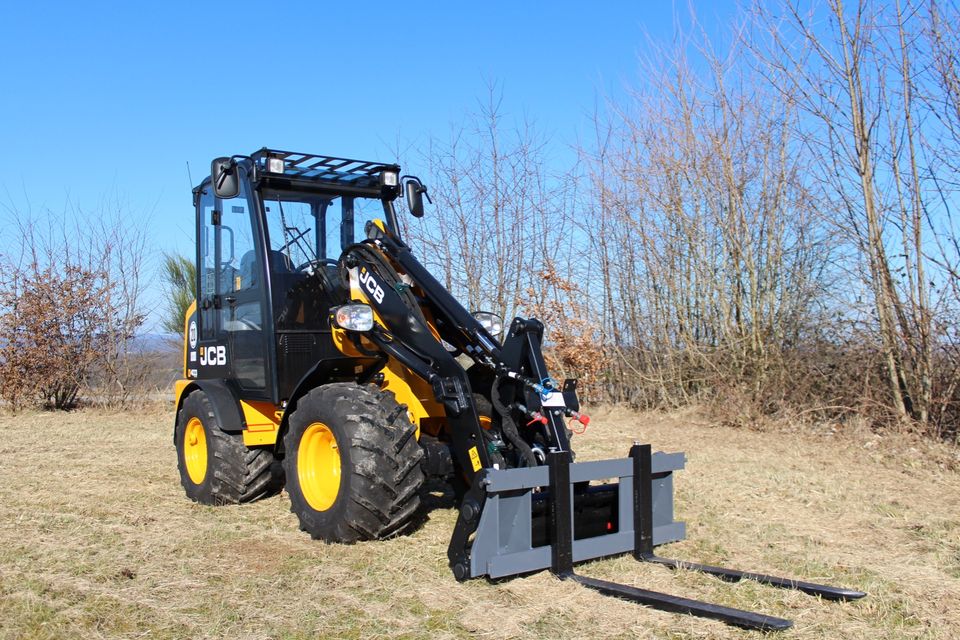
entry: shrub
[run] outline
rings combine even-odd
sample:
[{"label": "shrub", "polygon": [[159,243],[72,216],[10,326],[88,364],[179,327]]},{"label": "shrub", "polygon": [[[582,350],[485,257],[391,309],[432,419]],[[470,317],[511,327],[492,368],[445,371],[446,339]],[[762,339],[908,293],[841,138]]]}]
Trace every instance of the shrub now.
[{"label": "shrub", "polygon": [[[47,217],[45,231],[38,231],[33,222],[16,215],[7,228],[13,230],[21,251],[18,258],[0,254],[0,397],[14,410],[32,406],[65,410],[76,405],[84,384],[94,373],[109,386],[127,389],[130,376],[125,367],[134,336],[145,320],[138,310],[139,268],[143,253],[142,234],[119,218],[101,217],[97,223],[67,225],[63,220]],[[125,402],[130,394],[123,392],[121,402]]]}]

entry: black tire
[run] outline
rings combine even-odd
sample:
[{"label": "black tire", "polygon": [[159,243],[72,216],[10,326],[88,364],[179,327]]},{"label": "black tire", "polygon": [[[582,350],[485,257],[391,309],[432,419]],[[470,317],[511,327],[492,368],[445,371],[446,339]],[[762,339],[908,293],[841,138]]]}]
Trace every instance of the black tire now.
[{"label": "black tire", "polygon": [[[222,431],[214,413],[212,404],[204,392],[198,390],[191,393],[185,398],[178,414],[175,437],[181,483],[188,497],[201,504],[216,505],[246,503],[275,494],[282,488],[282,471],[271,450],[263,448],[249,448],[244,445],[241,434],[229,434]],[[198,420],[202,427],[206,453],[206,465],[201,479],[191,477],[187,467],[185,441],[187,426],[193,419]]]},{"label": "black tire", "polygon": [[[405,406],[398,405],[394,395],[375,386],[350,383],[333,383],[314,389],[301,398],[289,419],[289,429],[284,439],[285,453],[283,464],[292,512],[298,516],[301,530],[308,532],[313,538],[329,542],[348,543],[383,538],[403,533],[413,527],[420,507],[420,490],[425,479],[421,466],[424,454],[415,437],[415,428],[408,418]],[[333,501],[321,509],[311,506],[301,486],[299,455],[301,442],[308,429],[316,429],[318,423],[334,436],[340,466],[339,483],[327,496]],[[304,477],[308,477],[311,470],[304,468]],[[303,465],[314,464],[309,459]]]}]

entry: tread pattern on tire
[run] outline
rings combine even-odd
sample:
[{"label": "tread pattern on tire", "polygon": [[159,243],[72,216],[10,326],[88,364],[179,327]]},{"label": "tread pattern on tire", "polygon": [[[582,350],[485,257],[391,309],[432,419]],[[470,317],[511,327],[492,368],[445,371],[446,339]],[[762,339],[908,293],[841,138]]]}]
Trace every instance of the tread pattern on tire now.
[{"label": "tread pattern on tire", "polygon": [[[177,446],[181,483],[188,497],[202,504],[219,505],[251,502],[277,493],[282,487],[282,477],[279,464],[270,450],[263,448],[249,448],[244,445],[241,434],[232,434],[222,431],[218,423],[210,401],[202,391],[194,391],[184,399],[178,421],[175,441]],[[207,475],[199,486],[194,484],[185,471],[182,454],[182,441],[186,422],[195,416],[201,419],[207,439],[208,463]]]},{"label": "tread pattern on tire", "polygon": [[[300,527],[314,538],[330,542],[351,543],[402,534],[415,525],[420,508],[420,489],[425,481],[421,465],[425,454],[414,436],[415,427],[409,420],[404,406],[398,404],[393,394],[375,386],[350,383],[332,383],[312,390],[300,399],[290,419],[290,427],[285,438],[286,457],[283,462],[292,511],[300,520]],[[296,466],[299,438],[308,425],[318,420],[323,422],[334,431],[340,449],[342,470],[340,492],[334,505],[325,512],[314,511],[307,503],[299,489]]]}]

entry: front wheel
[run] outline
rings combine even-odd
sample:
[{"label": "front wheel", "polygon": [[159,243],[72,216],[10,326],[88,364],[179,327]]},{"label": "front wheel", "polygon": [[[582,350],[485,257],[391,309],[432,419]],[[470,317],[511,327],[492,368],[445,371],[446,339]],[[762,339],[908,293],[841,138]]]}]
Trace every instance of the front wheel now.
[{"label": "front wheel", "polygon": [[415,430],[404,407],[398,405],[393,395],[374,386],[349,383],[336,383],[318,387],[299,399],[289,419],[289,429],[284,439],[285,455],[283,463],[292,512],[300,519],[300,528],[316,539],[344,543],[382,538],[401,533],[411,527],[420,505],[419,491],[424,480],[421,464],[424,454],[415,437]]},{"label": "front wheel", "polygon": [[277,493],[282,484],[279,466],[270,450],[263,448],[247,448],[243,443],[241,434],[226,434],[218,422],[211,402],[203,391],[198,390],[190,393],[184,400],[178,414],[174,438],[178,456],[178,466],[182,485],[188,498],[202,504],[215,505],[245,503]]}]

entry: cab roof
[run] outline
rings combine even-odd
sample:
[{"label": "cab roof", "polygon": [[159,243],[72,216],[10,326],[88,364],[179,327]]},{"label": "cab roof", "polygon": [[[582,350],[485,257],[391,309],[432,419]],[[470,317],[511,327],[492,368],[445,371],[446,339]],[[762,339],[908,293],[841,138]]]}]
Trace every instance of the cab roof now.
[{"label": "cab roof", "polygon": [[[391,185],[385,185],[382,176],[385,172],[395,173],[398,179],[400,166],[392,164],[272,149],[264,147],[247,156],[235,156],[241,164],[247,164],[252,180],[259,186],[283,190],[325,191],[371,197],[387,197],[392,199],[399,194],[398,180]],[[195,190],[204,189],[209,183],[209,176]],[[277,159],[282,162],[282,170],[278,171]]]}]

